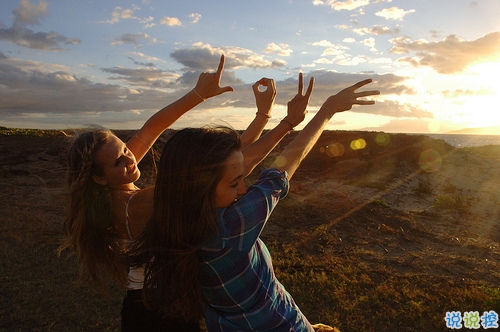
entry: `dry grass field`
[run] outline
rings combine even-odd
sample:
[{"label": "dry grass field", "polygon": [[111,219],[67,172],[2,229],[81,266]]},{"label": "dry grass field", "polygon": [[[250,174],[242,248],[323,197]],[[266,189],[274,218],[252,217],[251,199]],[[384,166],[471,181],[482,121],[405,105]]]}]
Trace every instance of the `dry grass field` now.
[{"label": "dry grass field", "polygon": [[[312,323],[323,323],[338,327],[342,331],[446,331],[445,316],[448,311],[500,311],[500,146],[455,149],[442,141],[416,135],[331,131],[325,133],[292,180],[289,196],[278,205],[262,235],[273,256],[276,274]],[[64,155],[68,140],[60,131],[0,129],[0,237],[0,331],[119,331],[119,315],[123,290],[113,288],[111,296],[105,297],[76,282],[77,272],[75,261],[67,252],[57,255],[64,216]],[[151,156],[139,164],[146,183],[152,179]],[[295,136],[292,132],[249,178],[249,183],[258,170],[264,168],[287,142]],[[118,130],[119,136],[125,139],[132,133]],[[160,151],[162,142],[155,147]]]}]

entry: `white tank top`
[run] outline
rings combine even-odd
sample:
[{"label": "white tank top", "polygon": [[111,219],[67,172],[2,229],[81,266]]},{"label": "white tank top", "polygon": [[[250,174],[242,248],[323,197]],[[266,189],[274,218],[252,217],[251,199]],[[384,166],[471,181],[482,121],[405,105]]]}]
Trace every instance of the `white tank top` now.
[{"label": "white tank top", "polygon": [[[144,267],[133,267],[129,269],[128,278],[128,290],[138,290],[143,289],[144,273]],[[129,224],[128,213],[129,204],[132,198],[137,192],[132,194],[127,202],[126,207],[126,228],[129,239],[129,243],[134,240],[131,233]]]}]

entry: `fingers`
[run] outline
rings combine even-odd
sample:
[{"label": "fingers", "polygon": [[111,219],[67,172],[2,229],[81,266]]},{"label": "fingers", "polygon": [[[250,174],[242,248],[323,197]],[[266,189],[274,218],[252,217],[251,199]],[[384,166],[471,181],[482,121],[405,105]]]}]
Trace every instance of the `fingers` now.
[{"label": "fingers", "polygon": [[308,100],[309,99],[313,89],[314,83],[314,79],[315,78],[311,77],[309,83],[306,93],[305,98],[306,96]]},{"label": "fingers", "polygon": [[353,89],[354,91],[362,87],[363,86],[372,82],[372,79],[366,79],[364,80],[359,82],[355,84],[350,87],[349,88],[349,89]]},{"label": "fingers", "polygon": [[380,91],[376,90],[371,90],[369,91],[364,91],[356,93],[356,96],[359,97],[363,97],[375,95],[379,95],[380,93]]},{"label": "fingers", "polygon": [[216,72],[219,77],[222,75],[222,72],[224,68],[225,58],[223,54],[222,53],[219,64],[217,71],[218,72]]},{"label": "fingers", "polygon": [[353,104],[362,105],[371,105],[375,104],[375,101],[371,100],[356,100],[357,101],[353,102]]},{"label": "fingers", "polygon": [[[254,93],[259,93],[264,92],[259,90],[259,86],[261,85],[265,87],[271,87],[272,91],[274,91],[276,90],[275,85],[275,83],[273,79],[265,78],[261,78],[261,79],[252,85],[252,90],[253,88]],[[266,90],[263,91],[267,91],[267,88]]]},{"label": "fingers", "polygon": [[221,93],[230,92],[234,91],[234,88],[230,86],[226,86],[221,88],[220,87]]},{"label": "fingers", "polygon": [[303,74],[301,73],[299,73],[298,88],[298,95],[302,95],[303,91]]}]

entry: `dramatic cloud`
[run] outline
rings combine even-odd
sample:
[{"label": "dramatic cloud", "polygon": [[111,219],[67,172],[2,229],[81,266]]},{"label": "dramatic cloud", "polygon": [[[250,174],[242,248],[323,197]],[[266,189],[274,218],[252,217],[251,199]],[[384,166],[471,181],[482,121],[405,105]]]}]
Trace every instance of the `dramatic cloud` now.
[{"label": "dramatic cloud", "polygon": [[213,68],[217,68],[221,55],[225,54],[225,68],[228,70],[234,70],[240,68],[274,68],[284,66],[284,61],[272,61],[265,59],[265,57],[250,50],[238,47],[212,47],[210,44],[196,43],[191,48],[179,49],[172,53],[171,57],[186,67],[185,71],[198,71],[213,70]]},{"label": "dramatic cloud", "polygon": [[48,32],[35,32],[27,28],[27,26],[39,25],[42,19],[47,16],[47,2],[42,0],[36,5],[31,4],[29,0],[21,0],[18,8],[13,11],[14,20],[13,25],[9,28],[0,28],[0,40],[4,40],[15,44],[21,46],[33,49],[52,51],[59,51],[63,48],[59,45],[73,45],[80,44],[80,40],[66,37],[54,31]]},{"label": "dramatic cloud", "polygon": [[[0,52],[0,94],[0,111],[5,121],[14,121],[36,115],[39,123],[45,121],[53,123],[62,123],[61,127],[85,125],[89,123],[98,123],[109,127],[129,123],[140,123],[158,109],[179,98],[193,87],[200,73],[192,69],[206,67],[211,71],[217,67],[220,56],[219,50],[206,48],[181,50],[172,57],[180,56],[178,62],[191,65],[190,70],[178,73],[151,67],[134,68],[114,67],[100,69],[110,75],[108,79],[116,81],[120,84],[103,84],[94,82],[90,79],[72,74],[70,68],[10,58]],[[412,90],[405,85],[405,78],[391,74],[377,75],[338,73],[323,71],[316,71],[305,74],[306,84],[312,75],[316,80],[315,88],[309,105],[311,109],[318,108],[327,97],[356,82],[369,77],[377,81],[369,89],[378,88],[386,95],[413,94]],[[225,94],[199,105],[196,112],[203,110],[206,114],[196,113],[185,118],[193,124],[202,125],[212,121],[212,113],[233,107],[254,108],[255,102],[250,83],[245,84],[226,68],[221,85],[230,85],[236,88],[235,92]],[[395,105],[386,101],[377,106],[377,113],[400,117],[424,117],[429,114],[411,105]],[[248,50],[225,48],[224,53],[228,54],[229,68],[258,65],[264,61],[256,55],[258,61],[248,56]],[[276,105],[285,105],[297,92],[297,76],[292,78],[276,82],[279,93],[276,101]],[[374,109],[360,108],[355,108],[356,112],[373,113]],[[246,123],[246,120],[234,118],[235,123]]]},{"label": "dramatic cloud", "polygon": [[425,66],[433,68],[436,72],[443,74],[450,74],[462,72],[470,66],[476,64],[487,62],[494,62],[500,60],[500,32],[493,32],[482,37],[472,41],[463,40],[453,35],[448,36],[444,40],[436,42],[429,42],[425,40],[413,40],[403,37],[392,39],[391,42],[394,46],[391,49],[391,53],[398,54],[408,54],[414,50],[416,57],[405,57],[399,60],[407,62],[416,67],[420,67]]}]

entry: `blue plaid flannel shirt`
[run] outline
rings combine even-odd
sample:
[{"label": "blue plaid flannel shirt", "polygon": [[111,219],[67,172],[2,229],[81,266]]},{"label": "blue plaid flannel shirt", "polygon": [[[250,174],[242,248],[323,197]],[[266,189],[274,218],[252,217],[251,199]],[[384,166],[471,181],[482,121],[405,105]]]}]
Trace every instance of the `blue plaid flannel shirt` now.
[{"label": "blue plaid flannel shirt", "polygon": [[207,302],[205,319],[209,331],[314,331],[289,294],[275,276],[269,251],[259,237],[272,211],[280,199],[286,196],[289,185],[286,172],[282,173],[275,169],[266,169],[260,175],[256,183],[249,187],[247,193],[236,202],[227,208],[219,209],[219,234],[210,240],[201,252],[203,260],[199,270],[203,293]]}]

